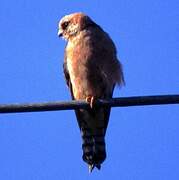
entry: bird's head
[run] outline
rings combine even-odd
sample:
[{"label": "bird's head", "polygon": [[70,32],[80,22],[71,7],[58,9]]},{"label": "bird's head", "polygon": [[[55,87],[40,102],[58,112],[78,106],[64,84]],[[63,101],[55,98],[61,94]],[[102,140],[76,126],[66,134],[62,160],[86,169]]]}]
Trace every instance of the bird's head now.
[{"label": "bird's head", "polygon": [[81,31],[84,30],[84,29],[92,24],[95,24],[88,16],[82,13],[72,13],[74,14],[67,15],[62,18],[59,23],[58,36],[60,37],[61,35],[64,39],[68,40],[72,37],[73,37]]}]

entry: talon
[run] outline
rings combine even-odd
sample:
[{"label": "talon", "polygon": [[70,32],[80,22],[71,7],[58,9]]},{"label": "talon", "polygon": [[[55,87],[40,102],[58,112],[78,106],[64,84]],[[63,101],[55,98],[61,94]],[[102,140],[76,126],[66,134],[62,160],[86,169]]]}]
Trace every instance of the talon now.
[{"label": "talon", "polygon": [[86,97],[86,102],[90,103],[90,107],[93,108],[95,104],[95,97],[90,95]]},{"label": "talon", "polygon": [[95,104],[95,100],[94,96],[92,96],[90,104],[90,107],[93,108]]},{"label": "talon", "polygon": [[87,103],[91,103],[92,96],[90,95],[86,97],[86,101]]}]

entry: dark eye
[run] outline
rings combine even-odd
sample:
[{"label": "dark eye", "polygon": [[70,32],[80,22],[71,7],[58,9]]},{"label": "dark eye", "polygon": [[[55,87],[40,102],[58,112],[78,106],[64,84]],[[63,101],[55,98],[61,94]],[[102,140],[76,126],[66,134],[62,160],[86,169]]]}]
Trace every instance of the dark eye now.
[{"label": "dark eye", "polygon": [[66,29],[69,24],[69,22],[67,20],[65,23],[64,21],[61,25],[62,29]]}]

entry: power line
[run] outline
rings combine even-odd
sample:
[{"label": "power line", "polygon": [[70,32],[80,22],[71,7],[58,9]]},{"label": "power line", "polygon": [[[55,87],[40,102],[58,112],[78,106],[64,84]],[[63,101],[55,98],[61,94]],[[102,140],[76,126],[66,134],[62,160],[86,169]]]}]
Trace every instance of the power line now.
[{"label": "power line", "polygon": [[[77,109],[81,108],[85,109],[90,108],[89,104],[85,101],[83,100],[79,100],[81,101],[75,101],[57,102],[53,102],[35,103],[17,104],[19,103],[11,104],[4,104],[0,105],[0,113],[6,113],[35,112],[48,111],[67,110]],[[101,99],[97,101],[95,105],[98,106],[122,107],[133,106],[155,105],[170,104],[179,104],[179,95],[157,95],[153,96],[139,96],[127,97],[107,99]]]}]

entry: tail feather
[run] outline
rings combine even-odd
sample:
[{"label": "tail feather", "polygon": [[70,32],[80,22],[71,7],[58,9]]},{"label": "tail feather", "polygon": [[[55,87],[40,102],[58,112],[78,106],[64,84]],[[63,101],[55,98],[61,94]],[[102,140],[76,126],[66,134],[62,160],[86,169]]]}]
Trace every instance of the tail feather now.
[{"label": "tail feather", "polygon": [[107,126],[110,112],[110,108],[97,108],[93,109],[89,109],[87,110],[83,109],[77,110],[75,111],[77,116],[78,123],[80,128],[82,139],[82,146],[83,154],[82,158],[89,166],[90,173],[95,167],[98,169],[100,169],[103,162],[106,158],[105,136]]},{"label": "tail feather", "polygon": [[[82,135],[83,144],[82,142],[83,155],[83,159],[89,166],[90,173],[96,166],[99,170],[101,167],[101,165],[104,160],[105,160],[106,156],[105,141],[104,137],[104,133],[100,134],[99,132],[97,135],[93,135],[89,132],[87,132],[91,129],[83,129],[83,128],[81,129]],[[105,131],[100,131],[103,132]]]}]

